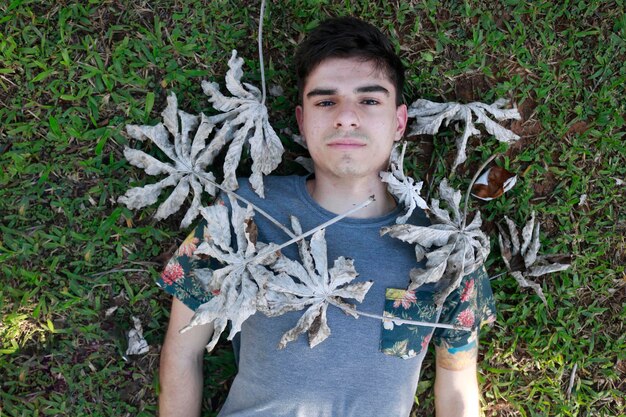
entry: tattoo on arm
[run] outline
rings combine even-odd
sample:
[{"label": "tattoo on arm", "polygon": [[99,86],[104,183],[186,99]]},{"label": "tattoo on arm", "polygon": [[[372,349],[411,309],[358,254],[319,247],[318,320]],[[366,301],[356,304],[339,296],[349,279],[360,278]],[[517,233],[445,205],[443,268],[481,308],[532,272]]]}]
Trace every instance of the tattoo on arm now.
[{"label": "tattoo on arm", "polygon": [[477,358],[478,346],[475,340],[464,346],[456,347],[436,346],[436,359],[437,365],[448,370],[456,371],[464,369],[471,365],[475,365]]}]

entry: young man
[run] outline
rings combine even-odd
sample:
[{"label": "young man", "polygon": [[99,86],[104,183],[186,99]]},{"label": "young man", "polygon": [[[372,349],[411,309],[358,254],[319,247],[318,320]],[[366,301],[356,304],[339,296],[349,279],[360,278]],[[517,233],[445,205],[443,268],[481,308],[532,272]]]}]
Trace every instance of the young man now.
[{"label": "young man", "polygon": [[[357,320],[335,308],[328,308],[328,322],[333,334],[328,339],[311,349],[304,335],[281,350],[276,348],[282,334],[293,327],[303,313],[299,311],[269,318],[258,312],[244,322],[237,347],[240,368],[219,416],[361,417],[409,416],[422,362],[432,336],[436,347],[435,403],[438,417],[479,416],[476,361],[477,353],[477,328],[483,318],[493,314],[491,291],[483,270],[470,275],[448,299],[442,311],[436,310],[432,298],[437,285],[426,285],[414,292],[406,292],[410,270],[417,266],[413,247],[378,233],[381,227],[394,224],[403,211],[379,177],[380,171],[386,170],[392,146],[402,138],[407,122],[407,109],[401,98],[405,72],[389,41],[375,27],[354,18],[328,19],[312,32],[298,49],[296,63],[301,103],[296,109],[297,121],[314,163],[314,175],[307,177],[269,177],[265,179],[266,200],[256,197],[247,181],[240,181],[239,193],[287,225],[292,214],[298,217],[306,231],[368,199],[373,194],[376,202],[326,229],[328,261],[332,262],[340,256],[351,258],[359,275],[355,281],[374,281],[359,310],[383,315],[393,310],[395,315],[412,314],[412,319],[464,324],[474,328],[474,332],[435,331],[425,327],[396,325],[362,317]],[[181,247],[165,271],[159,285],[174,296],[168,330],[161,354],[160,416],[199,416],[203,383],[202,366],[203,351],[213,331],[212,325],[199,326],[181,335],[178,331],[188,323],[195,309],[208,299],[194,280],[192,271],[202,262],[193,256],[193,249],[204,236],[202,223]],[[255,216],[260,241],[282,243],[289,238],[261,216]],[[421,210],[413,215],[409,223],[426,225],[428,221]],[[300,259],[294,244],[282,251],[287,257]]]}]

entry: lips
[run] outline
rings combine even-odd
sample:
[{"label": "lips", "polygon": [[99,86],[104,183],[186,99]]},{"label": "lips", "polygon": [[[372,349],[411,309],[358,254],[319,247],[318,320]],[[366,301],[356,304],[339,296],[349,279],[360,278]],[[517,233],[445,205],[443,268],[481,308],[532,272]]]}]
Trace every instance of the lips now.
[{"label": "lips", "polygon": [[341,138],[337,138],[330,141],[327,145],[334,148],[358,148],[366,146],[366,142],[362,139],[349,137],[343,137]]}]

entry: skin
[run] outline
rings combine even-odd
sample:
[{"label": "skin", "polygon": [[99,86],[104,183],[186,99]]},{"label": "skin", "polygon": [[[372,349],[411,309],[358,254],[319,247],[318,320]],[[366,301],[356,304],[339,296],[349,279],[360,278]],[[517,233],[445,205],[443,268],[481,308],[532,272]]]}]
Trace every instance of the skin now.
[{"label": "skin", "polygon": [[477,359],[478,347],[475,341],[463,347],[455,349],[444,347],[436,346],[435,350],[436,354],[436,374],[434,390],[435,394],[436,417],[450,417],[454,416],[469,417],[479,417],[479,390],[477,378]]},{"label": "skin", "polygon": [[[386,190],[386,185],[380,180],[379,172],[386,169],[393,144],[402,138],[407,124],[407,110],[405,105],[396,106],[396,91],[389,79],[369,62],[363,62],[356,59],[332,59],[323,60],[310,74],[305,83],[302,104],[295,109],[299,127],[314,162],[315,178],[307,182],[307,189],[316,202],[331,212],[343,213],[374,194],[376,201],[357,212],[354,217],[377,217],[388,213],[395,208],[395,201]],[[213,333],[212,326],[198,326],[181,336],[178,331],[188,323],[194,313],[179,300],[173,299],[169,325],[161,355],[159,409],[161,417],[178,416],[199,416],[203,386],[202,363],[204,348]],[[435,399],[437,417],[478,417],[478,387],[476,375],[476,345],[466,350],[437,348]]]},{"label": "skin", "polygon": [[182,335],[178,331],[186,326],[193,316],[194,312],[179,300],[173,297],[168,328],[161,352],[159,374],[160,383],[159,406],[159,416],[163,417],[186,416],[200,416],[203,385],[203,376],[202,361],[206,346],[213,332],[213,325],[196,326]]},{"label": "skin", "polygon": [[386,169],[393,143],[401,139],[407,124],[407,110],[405,105],[395,106],[395,86],[370,62],[363,62],[357,59],[342,59],[334,58],[325,60],[310,73],[304,87],[302,104],[296,108],[296,116],[300,130],[314,162],[315,178],[307,184],[310,194],[321,206],[334,213],[341,213],[364,201],[371,195],[375,195],[376,201],[364,209],[356,213],[355,217],[372,217],[386,214],[395,207],[395,200],[387,193],[385,184],[379,179],[379,172]]}]

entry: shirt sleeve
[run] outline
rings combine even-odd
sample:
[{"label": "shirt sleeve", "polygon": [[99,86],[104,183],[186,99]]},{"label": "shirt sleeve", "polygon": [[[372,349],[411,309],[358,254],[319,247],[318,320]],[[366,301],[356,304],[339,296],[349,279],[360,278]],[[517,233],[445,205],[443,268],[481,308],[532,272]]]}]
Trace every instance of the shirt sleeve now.
[{"label": "shirt sleeve", "polygon": [[208,290],[195,275],[194,271],[203,268],[216,268],[208,257],[204,258],[194,254],[199,244],[206,239],[206,220],[203,219],[197,227],[187,237],[179,247],[173,256],[168,262],[157,281],[157,285],[169,294],[177,298],[191,309],[195,311],[201,305],[207,302],[212,298],[212,294]]},{"label": "shirt sleeve", "polygon": [[462,331],[447,329],[436,329],[434,336],[434,342],[436,346],[443,346],[447,348],[456,348],[465,346],[477,340],[480,328],[485,325],[492,325],[495,321],[495,303],[487,272],[483,266],[475,271],[465,276],[462,280],[459,287],[449,295],[443,306],[439,322],[459,325],[471,328],[471,331]]}]

